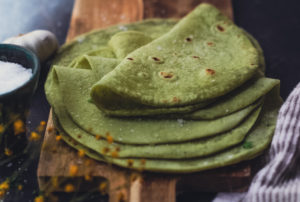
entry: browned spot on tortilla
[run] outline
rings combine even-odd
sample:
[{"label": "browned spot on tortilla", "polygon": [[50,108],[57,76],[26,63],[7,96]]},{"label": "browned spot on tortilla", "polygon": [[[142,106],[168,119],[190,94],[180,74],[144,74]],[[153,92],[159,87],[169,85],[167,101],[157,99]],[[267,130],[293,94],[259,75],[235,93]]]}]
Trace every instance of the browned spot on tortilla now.
[{"label": "browned spot on tortilla", "polygon": [[144,159],[139,160],[141,161],[141,165],[143,165],[143,167],[146,163],[146,160]]},{"label": "browned spot on tortilla", "polygon": [[176,102],[180,102],[180,99],[176,97],[173,97],[173,102],[178,103]]},{"label": "browned spot on tortilla", "polygon": [[132,167],[134,163],[135,162],[131,159],[128,159],[127,162],[128,167]]},{"label": "browned spot on tortilla", "polygon": [[113,142],[113,137],[109,135],[108,134],[106,139],[109,144],[112,144]]},{"label": "browned spot on tortilla", "polygon": [[198,56],[191,56],[194,58],[201,58]]},{"label": "browned spot on tortilla", "polygon": [[174,76],[172,72],[160,72],[160,75],[165,78],[169,79],[173,77]]},{"label": "browned spot on tortilla", "polygon": [[191,42],[193,40],[189,37],[188,36],[185,40],[188,42]]},{"label": "browned spot on tortilla", "polygon": [[95,138],[98,140],[102,139],[102,136],[100,135],[95,135]]},{"label": "browned spot on tortilla", "polygon": [[116,151],[112,151],[111,153],[111,157],[115,158],[119,157],[119,153]]},{"label": "browned spot on tortilla", "polygon": [[224,32],[225,30],[221,25],[217,25],[217,29],[221,32]]},{"label": "browned spot on tortilla", "polygon": [[133,60],[133,58],[127,58],[127,60]]},{"label": "browned spot on tortilla", "polygon": [[102,149],[102,153],[105,154],[106,154],[111,150],[109,148],[105,147]]},{"label": "browned spot on tortilla", "polygon": [[206,69],[206,73],[210,75],[214,75],[215,74],[215,70],[211,69]]},{"label": "browned spot on tortilla", "polygon": [[210,46],[214,45],[213,42],[207,42],[207,45]]},{"label": "browned spot on tortilla", "polygon": [[160,59],[156,57],[152,57],[153,60],[156,61],[160,61]]}]

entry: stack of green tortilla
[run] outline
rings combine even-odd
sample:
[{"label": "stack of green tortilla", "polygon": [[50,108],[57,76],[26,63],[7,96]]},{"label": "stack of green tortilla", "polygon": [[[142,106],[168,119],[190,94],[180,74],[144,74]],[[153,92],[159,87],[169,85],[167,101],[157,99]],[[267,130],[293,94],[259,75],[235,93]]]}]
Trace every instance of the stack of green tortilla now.
[{"label": "stack of green tortilla", "polygon": [[120,166],[159,172],[193,172],[225,166],[256,157],[267,148],[272,138],[276,122],[277,113],[281,103],[279,95],[279,80],[264,77],[264,60],[262,51],[256,40],[234,24],[214,7],[207,4],[201,4],[180,21],[161,19],[154,19],[90,32],[63,46],[55,58],[53,67],[48,77],[45,88],[47,97],[53,109],[54,122],[64,140],[74,148],[84,150],[87,155],[95,159],[115,164]]}]

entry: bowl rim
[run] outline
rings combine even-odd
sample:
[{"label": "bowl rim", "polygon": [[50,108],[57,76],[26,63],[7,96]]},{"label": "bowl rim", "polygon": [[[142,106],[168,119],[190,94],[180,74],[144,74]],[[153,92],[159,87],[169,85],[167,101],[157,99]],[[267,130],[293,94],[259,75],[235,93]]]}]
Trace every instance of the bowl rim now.
[{"label": "bowl rim", "polygon": [[[39,60],[36,54],[32,51],[24,47],[12,44],[6,44],[0,43],[0,49],[2,49],[13,48],[13,49],[18,51],[23,52],[30,57],[33,63],[32,74],[32,75],[29,80],[22,84],[22,85],[7,92],[0,94],[0,98],[5,98],[11,95],[12,95],[21,89],[25,86],[29,84],[33,80],[38,79],[40,71],[40,65]],[[34,88],[33,91],[35,90]]]}]

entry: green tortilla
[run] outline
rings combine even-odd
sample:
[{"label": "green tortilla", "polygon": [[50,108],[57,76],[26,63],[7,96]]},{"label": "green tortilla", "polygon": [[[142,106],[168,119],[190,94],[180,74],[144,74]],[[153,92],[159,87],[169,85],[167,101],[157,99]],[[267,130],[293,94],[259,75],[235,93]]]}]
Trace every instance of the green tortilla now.
[{"label": "green tortilla", "polygon": [[206,4],[202,4],[197,7],[189,14],[181,20],[167,33],[144,46],[132,52],[112,71],[106,75],[93,86],[91,95],[96,105],[107,113],[117,114],[119,109],[123,109],[136,108],[136,106],[143,105],[155,107],[168,107],[189,105],[208,101],[221,96],[231,91],[242,84],[253,76],[257,71],[259,67],[259,54],[257,50],[243,30],[234,25],[228,18],[223,15],[213,6]]},{"label": "green tortilla", "polygon": [[[210,103],[202,103],[180,107],[166,108],[149,108],[142,106],[132,109],[121,109],[117,111],[117,116],[136,116],[138,115],[149,116],[175,113],[179,115],[173,115],[169,117],[183,117],[186,119],[211,119],[229,114],[247,106],[252,103],[271,89],[280,82],[277,80],[265,78],[258,78],[256,77],[226,96],[219,99],[219,102],[211,104],[212,107],[207,107],[201,111],[196,109],[203,108]],[[108,55],[112,50],[108,48],[105,49],[108,53],[104,52],[104,48],[100,48],[99,51],[93,51],[73,60],[70,66],[71,67],[86,69],[92,69],[95,73],[96,79],[99,80],[105,75],[114,69],[120,61],[119,59],[109,58],[103,56]],[[252,42],[258,49],[261,54],[260,67],[264,68],[264,61],[261,48],[255,39],[248,34]],[[134,33],[138,34],[141,32],[128,31],[115,34],[110,41],[116,36],[120,40],[120,35],[124,36],[124,40],[128,43],[127,35]],[[138,47],[137,43],[132,43],[134,47]],[[190,114],[183,114],[192,111],[196,111]],[[127,51],[122,49],[120,46],[118,50]],[[252,95],[249,100],[248,94]]]},{"label": "green tortilla", "polygon": [[128,31],[126,32],[122,32],[118,33],[113,36],[112,37],[108,43],[108,44],[112,49],[118,59],[122,59],[124,58],[130,53],[140,47],[147,44],[152,41],[152,38],[146,35],[142,32],[134,31]]},{"label": "green tortilla", "polygon": [[183,115],[180,117],[187,119],[213,119],[230,114],[246,107],[260,98],[264,95],[271,91],[274,87],[279,85],[280,81],[276,79],[267,78],[263,77],[254,78],[249,81],[241,87],[230,93],[223,98],[218,100],[210,106],[196,111],[192,113]]},{"label": "green tortilla", "polygon": [[[143,37],[147,38],[160,36],[163,30],[168,31],[175,23],[175,21],[169,20],[161,20],[157,19],[155,20],[147,20],[142,23],[134,23],[129,25],[112,27],[108,30],[94,31],[86,35],[81,36],[69,44],[62,47],[54,62],[56,64],[65,66],[71,62],[70,67],[83,68],[91,68],[96,71],[95,75],[104,75],[114,69],[117,64],[119,64],[120,60],[114,59],[115,54],[110,47],[104,46],[111,41],[107,42],[108,34],[115,34],[110,38],[122,38],[119,36],[124,36],[124,41],[130,41],[126,37],[131,33],[137,33],[139,36],[143,28],[148,35]],[[149,116],[167,114],[180,114],[180,116],[185,113],[194,111],[198,109],[206,106],[215,100],[209,100],[211,101],[179,107],[160,108],[154,107],[148,107],[136,105],[132,108],[128,109],[120,109],[117,111],[110,112],[103,109],[104,112],[111,115],[124,116],[139,116],[137,115]],[[243,106],[234,108],[232,110],[225,106],[223,111],[219,111],[216,116],[212,116],[209,118],[214,118],[222,116],[222,112],[228,114],[238,110],[250,104],[255,100],[245,99],[250,102],[244,102]],[[262,52],[260,47],[256,40],[251,35],[247,34],[255,46],[261,54],[262,61],[260,61],[260,65],[264,67],[264,62]],[[206,119],[206,117],[202,116],[203,113],[192,113],[191,115],[187,114],[183,117],[186,119]],[[73,55],[79,55],[79,56],[72,61],[67,58],[72,58]],[[97,46],[98,48],[91,51],[84,52],[85,50],[89,50],[88,47],[92,49]],[[263,91],[257,91],[256,95],[261,96]],[[46,88],[52,80],[48,79],[46,83]],[[125,52],[120,44],[118,48]],[[130,31],[119,30],[120,28],[128,30]],[[67,54],[69,57],[62,57]],[[169,117],[179,117],[175,115]],[[270,86],[267,90],[271,90]],[[207,107],[204,111],[208,111]],[[85,55],[80,56],[80,53]],[[214,109],[209,110],[214,112]],[[134,29],[138,31],[131,31]],[[99,79],[103,76],[96,78]]]},{"label": "green tortilla", "polygon": [[140,170],[146,170],[154,172],[182,173],[193,172],[216,168],[231,165],[246,160],[252,159],[261,154],[268,146],[272,138],[275,128],[278,109],[282,103],[282,101],[279,96],[279,88],[275,87],[266,97],[266,98],[264,107],[260,118],[249,134],[241,144],[223,151],[223,152],[203,158],[195,158],[183,160],[165,160],[150,159],[130,158],[134,162],[130,167],[128,164],[128,159],[106,157],[94,150],[93,150],[70,137],[61,127],[57,122],[56,125],[60,131],[65,141],[71,146],[77,149],[83,149],[88,156],[97,160],[113,163],[123,167],[127,167]]},{"label": "green tortilla", "polygon": [[[87,131],[92,130],[94,134],[104,134],[108,131],[117,143],[118,142],[129,144],[157,144],[166,143],[187,141],[210,136],[229,130],[236,126],[251,113],[253,107],[248,107],[237,112],[214,120],[202,120],[196,121],[190,120],[154,119],[149,118],[147,119],[138,118],[132,119],[125,119],[111,118],[105,115],[92,103],[88,102],[89,96],[89,91],[95,81],[92,79],[93,75],[92,71],[84,69],[75,69],[55,66],[53,73],[56,79],[53,79],[61,86],[60,88],[64,103],[68,103],[65,107],[72,118],[80,127]],[[57,93],[54,93],[56,97],[52,99],[57,99]]]},{"label": "green tortilla", "polygon": [[[227,95],[223,97],[216,102],[212,102],[211,106],[204,107],[210,103],[203,103],[194,105],[190,105],[181,107],[167,108],[148,108],[130,109],[129,111],[126,109],[118,110],[118,115],[127,116],[136,116],[138,115],[149,116],[166,114],[175,113],[179,115],[173,115],[169,118],[176,117],[174,118],[181,117],[187,119],[212,119],[226,115],[237,111],[249,105],[262,96],[268,92],[275,86],[279,84],[279,80],[262,77],[259,73],[258,75],[243,85]],[[119,64],[120,60],[112,58],[107,58],[101,56],[103,52],[98,55],[92,54],[95,56],[90,56],[91,52],[85,55],[75,59],[71,66],[72,67],[84,69],[92,69],[97,80],[99,80],[105,75],[110,72]],[[262,55],[261,49],[257,43],[255,42],[256,46]],[[264,59],[260,62],[263,69],[264,67]],[[255,41],[252,37],[251,41]],[[185,113],[195,111],[192,113]],[[127,33],[126,31],[121,33]],[[251,95],[249,98],[249,93]],[[203,109],[201,108],[206,107]]]},{"label": "green tortilla", "polygon": [[[153,146],[145,145],[142,146],[118,144],[116,139],[117,137],[113,135],[111,126],[118,126],[123,129],[117,132],[128,133],[131,138],[135,138],[131,134],[133,130],[139,133],[145,133],[144,139],[148,141],[150,134],[144,132],[150,127],[156,127],[158,121],[152,121],[148,120],[144,124],[145,120],[139,120],[137,125],[131,120],[116,119],[108,117],[104,117],[98,120],[98,125],[107,130],[103,131],[109,131],[112,136],[116,141],[114,145],[120,147],[120,157],[132,157],[159,158],[182,158],[208,155],[241,142],[256,120],[259,114],[260,108],[259,108],[237,127],[229,131],[210,138],[196,140],[192,142],[185,142],[171,145],[170,143],[155,146],[155,150],[153,150]],[[80,100],[81,97],[85,97],[80,94],[74,93],[70,96],[67,92],[59,89],[71,89],[66,84],[70,83],[76,89],[88,89],[78,81],[90,82],[85,77],[83,72],[88,70],[79,70],[68,68],[57,68],[67,70],[64,76],[61,75],[62,80],[54,82],[57,86],[52,89],[56,89],[55,98],[56,102],[52,103],[53,105],[54,111],[57,115],[58,119],[65,131],[77,141],[84,141],[85,145],[89,144],[95,150],[101,151],[105,147],[111,146],[105,141],[100,140],[95,142],[95,135],[100,133],[91,134],[94,130],[89,130],[90,135],[75,123],[66,111],[72,100]],[[257,102],[247,108],[247,114],[251,113],[255,108],[261,104],[261,102]],[[131,124],[131,129],[127,132],[122,127],[125,122],[126,125]],[[68,78],[72,78],[76,83],[68,81]],[[139,124],[143,125],[145,129],[136,126]],[[179,149],[182,153],[181,155],[176,152]],[[79,72],[78,74],[72,74],[72,71]],[[82,113],[77,117],[85,117]],[[90,114],[90,120],[95,118]],[[69,97],[70,99],[65,100],[64,97]],[[86,106],[83,111],[88,111]],[[68,77],[67,75],[72,75],[72,77]],[[68,103],[67,107],[64,103]],[[76,107],[80,108],[80,104]],[[62,81],[64,78],[66,82]]]},{"label": "green tortilla", "polygon": [[[47,79],[45,87],[47,98],[53,109],[54,124],[59,129],[64,140],[75,148],[84,150],[86,154],[95,159],[127,167],[129,158],[135,161],[131,168],[159,172],[194,172],[228,165],[253,158],[261,153],[269,145],[274,130],[277,112],[281,102],[278,92],[279,80],[263,78],[264,62],[263,54],[256,40],[251,36],[235,26],[214,8],[205,4],[196,8],[193,13],[175,25],[176,21],[158,19],[111,27],[104,30],[99,30],[80,36],[74,41],[62,47],[54,61],[54,66],[51,70]],[[199,97],[194,99],[181,99],[177,104],[161,103],[160,99],[149,100],[154,102],[149,104],[147,99],[148,93],[154,93],[145,88],[145,92],[141,91],[141,99],[127,95],[138,90],[138,85],[132,87],[132,92],[123,92],[122,96],[110,97],[105,97],[104,102],[111,102],[115,109],[99,107],[97,100],[91,98],[91,89],[102,85],[101,81],[109,85],[110,90],[118,86],[121,81],[126,89],[129,82],[139,82],[139,77],[146,76],[143,72],[127,77],[126,69],[131,68],[133,72],[140,64],[131,64],[126,62],[140,60],[145,67],[152,63],[154,58],[144,58],[150,53],[158,53],[155,44],[160,41],[167,50],[158,50],[168,52],[169,47],[172,54],[178,44],[168,46],[163,42],[177,37],[190,31],[186,26],[190,23],[200,26],[196,36],[188,36],[197,45],[206,43],[200,43],[201,36],[216,43],[211,47],[205,47],[203,51],[198,52],[206,64],[216,65],[216,74],[210,76],[218,80],[211,96],[202,92],[197,92]],[[238,51],[241,45],[244,49],[237,52],[242,59],[238,64],[234,58],[226,67],[223,75],[217,75],[223,67],[207,60],[225,54],[233,54],[235,47]],[[183,54],[178,56],[178,60],[191,65],[189,55],[191,41],[180,41],[187,47],[182,48]],[[225,77],[233,69],[237,71],[228,89],[217,89],[223,84],[228,84]],[[175,61],[175,70],[177,70],[177,60],[169,60],[155,61],[154,66],[162,67],[171,61]],[[220,49],[228,46],[225,44],[238,39],[238,43],[227,52]],[[238,72],[242,66],[253,59],[255,63],[250,67],[246,67],[247,71]],[[106,139],[97,139],[98,135],[104,136],[108,133],[113,139],[113,143],[109,143]],[[114,152],[118,148],[118,158],[113,158],[110,152],[103,153],[104,148]],[[171,82],[159,90],[167,92],[171,95]],[[125,73],[123,80],[115,82],[121,74]],[[219,25],[225,29],[224,33],[217,30]],[[199,22],[193,19],[196,15],[201,16]],[[191,85],[198,86],[192,78]],[[143,159],[147,160],[146,164],[142,165]],[[145,117],[127,117],[140,115]],[[179,85],[190,85],[186,82]],[[222,63],[227,61],[221,57]],[[210,32],[206,28],[211,26]],[[182,70],[182,77],[186,73]],[[107,115],[122,116],[112,117]],[[115,73],[117,77],[110,75]],[[252,147],[244,147],[245,144]],[[128,59],[133,56],[133,60]]]},{"label": "green tortilla", "polygon": [[[113,58],[109,57],[114,54],[111,48],[103,48],[103,47],[98,50],[100,51],[95,51],[89,52],[84,55],[74,59],[69,66],[70,67],[85,69],[92,69],[97,77],[96,79],[98,80],[111,71],[120,63],[120,59]],[[198,103],[197,104],[180,107],[164,108],[150,107],[142,105],[136,104],[133,109],[131,106],[129,109],[121,109],[117,112],[116,116],[136,116],[138,115],[149,116],[161,114],[180,113],[192,112],[209,104],[211,101],[206,102]],[[126,41],[125,45],[129,41],[127,36],[133,33],[141,35],[146,38],[145,41],[148,41],[147,36],[142,35],[142,32],[132,31],[124,31],[126,32],[121,32],[114,35],[112,37],[108,44],[111,44],[113,39],[117,38],[119,42],[114,49],[118,49],[118,52],[126,53],[134,48],[138,48],[143,45],[144,45],[143,41],[139,43],[134,43],[132,42],[128,44],[134,44],[130,48],[120,46],[122,45],[124,46],[124,44],[120,42],[121,38],[125,43]],[[101,111],[109,113],[109,112],[104,109]],[[110,113],[110,116],[115,114]],[[123,100],[121,101],[124,106]]]},{"label": "green tortilla", "polygon": [[90,148],[101,153],[104,148],[109,148],[113,150],[118,147],[120,151],[118,153],[119,158],[144,158],[167,159],[182,159],[206,156],[213,154],[235,145],[243,141],[244,137],[249,131],[251,129],[257,118],[261,109],[262,108],[258,108],[241,125],[229,131],[210,138],[205,138],[197,140],[191,142],[187,142],[172,144],[148,145],[127,145],[115,143],[111,145],[105,140],[96,140],[95,137],[80,129],[76,125],[70,118],[66,119],[62,118],[62,116],[56,116],[58,123],[60,118],[63,123],[59,125],[66,133],[70,134],[69,136],[76,141],[81,143],[85,145],[89,145],[89,149]]},{"label": "green tortilla", "polygon": [[[175,113],[179,115],[173,114],[170,118],[175,117],[173,118],[181,117],[185,119],[212,119],[233,113],[249,105],[262,96],[268,92],[275,86],[279,84],[279,80],[262,77],[259,75],[247,82],[243,85],[232,92],[206,107],[209,103],[204,104],[204,103],[194,105],[190,105],[181,107],[167,108],[149,108],[131,109],[130,112],[128,110],[124,109],[122,114],[120,109],[119,112],[124,116],[138,116],[136,115],[151,116],[159,114],[161,115],[165,114]],[[84,55],[73,67],[84,69],[92,69],[97,80],[99,80],[108,73],[113,70],[118,63],[118,59],[95,56]],[[186,114],[191,111],[195,111],[194,112]],[[251,97],[248,95],[251,94]]]}]

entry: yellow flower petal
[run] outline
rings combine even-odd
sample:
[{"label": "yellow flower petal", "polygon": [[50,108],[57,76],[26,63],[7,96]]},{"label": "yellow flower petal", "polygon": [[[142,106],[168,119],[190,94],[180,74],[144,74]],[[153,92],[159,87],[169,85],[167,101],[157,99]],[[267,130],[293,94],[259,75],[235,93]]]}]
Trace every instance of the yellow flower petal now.
[{"label": "yellow flower petal", "polygon": [[8,148],[5,148],[4,152],[6,156],[11,156],[13,153],[13,151]]},{"label": "yellow flower petal", "polygon": [[0,190],[5,190],[6,192],[9,188],[9,184],[8,180],[5,181],[0,184]]},{"label": "yellow flower petal", "polygon": [[23,188],[23,186],[22,185],[18,185],[18,189],[20,192]]},{"label": "yellow flower petal", "polygon": [[46,122],[45,121],[41,121],[40,124],[41,126],[45,126],[46,124]]},{"label": "yellow flower petal", "polygon": [[71,176],[75,176],[78,172],[78,166],[74,165],[71,165],[69,168],[69,173]]},{"label": "yellow flower petal", "polygon": [[0,125],[0,133],[3,133],[5,128],[4,127],[1,123]]},{"label": "yellow flower petal", "polygon": [[62,137],[60,136],[62,135],[57,135],[55,139],[57,140],[55,141],[60,141]]},{"label": "yellow flower petal", "polygon": [[78,150],[78,155],[79,157],[83,157],[85,155],[85,151],[81,149]]},{"label": "yellow flower petal", "polygon": [[99,191],[100,189],[101,194],[106,194],[108,189],[108,187],[107,182],[101,182],[99,186]]},{"label": "yellow flower petal", "polygon": [[84,178],[86,181],[91,181],[92,179],[93,178],[89,175],[85,175]]},{"label": "yellow flower petal", "polygon": [[75,189],[74,185],[70,184],[67,184],[64,189],[65,191],[65,192],[69,193],[74,191]]},{"label": "yellow flower petal", "polygon": [[39,196],[35,198],[34,201],[35,202],[44,202],[44,197],[43,196]]},{"label": "yellow flower petal", "polygon": [[41,137],[38,133],[34,132],[31,132],[29,139],[32,141],[38,141]]},{"label": "yellow flower petal", "polygon": [[3,198],[6,192],[7,191],[1,190],[0,191],[0,199]]},{"label": "yellow flower petal", "polygon": [[13,125],[14,125],[14,134],[17,135],[21,133],[25,132],[25,125],[23,121],[19,119],[15,121]]}]

